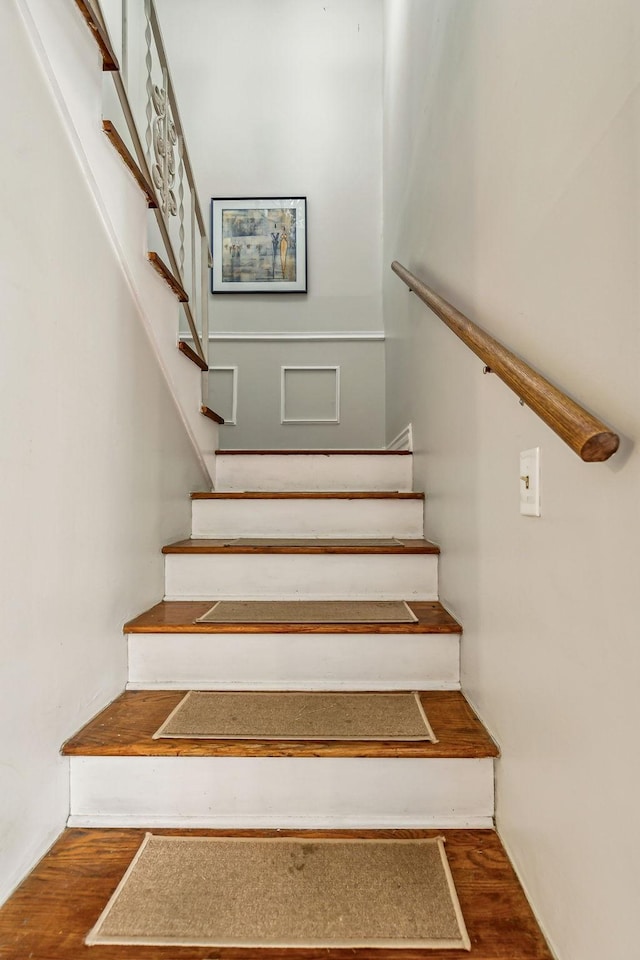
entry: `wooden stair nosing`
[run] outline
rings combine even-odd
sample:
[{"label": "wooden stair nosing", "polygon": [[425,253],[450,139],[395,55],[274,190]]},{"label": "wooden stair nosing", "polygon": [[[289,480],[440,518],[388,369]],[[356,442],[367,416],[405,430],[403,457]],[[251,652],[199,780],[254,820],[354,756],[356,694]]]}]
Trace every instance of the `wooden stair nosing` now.
[{"label": "wooden stair nosing", "polygon": [[381,449],[328,449],[319,448],[315,449],[218,449],[214,452],[218,455],[258,455],[263,456],[274,455],[281,456],[304,455],[347,456],[413,456],[412,452],[405,450],[392,451]]},{"label": "wooden stair nosing", "polygon": [[498,748],[465,699],[459,691],[428,691],[420,693],[421,702],[438,742],[366,741],[209,740],[193,739],[153,739],[153,735],[188,691],[162,690],[136,690],[124,692],[63,745],[62,754],[66,756],[79,756],[254,757],[311,757],[457,759],[496,758],[499,754]]},{"label": "wooden stair nosing", "polygon": [[119,64],[107,34],[90,4],[87,0],[74,0],[86,24],[92,33],[101,53],[103,65],[103,71],[108,72],[120,71]]},{"label": "wooden stair nosing", "polygon": [[200,410],[201,414],[215,422],[220,425],[224,425],[225,421],[222,417],[210,408],[208,406],[202,405]]},{"label": "wooden stair nosing", "polygon": [[192,538],[165,545],[161,552],[166,555],[185,554],[189,555],[200,554],[214,555],[219,554],[273,554],[354,555],[398,555],[403,556],[428,555],[436,555],[441,552],[438,546],[426,540],[399,539],[399,545],[356,545],[352,546],[332,545],[329,538],[323,543],[321,537],[318,544],[292,545],[281,545],[277,539],[265,538],[265,543],[260,545],[249,545],[235,544],[232,539]]},{"label": "wooden stair nosing", "polygon": [[[3,960],[94,960],[97,948],[101,960],[148,960],[150,947],[86,946],[84,940],[133,859],[144,838],[145,829],[91,829],[75,828],[66,830],[0,911],[0,938]],[[444,836],[449,864],[473,950],[363,949],[286,949],[288,960],[426,960],[531,960],[553,960],[510,862],[494,830],[463,829],[457,830],[248,830],[154,829],[153,834],[177,836],[273,837],[398,839]],[[240,948],[173,947],[151,949],[154,960],[204,960],[214,956],[220,960],[281,960],[285,953],[279,948],[244,949]]]},{"label": "wooden stair nosing", "polygon": [[456,636],[462,635],[462,627],[438,601],[412,601],[407,604],[418,618],[417,622],[351,623],[297,623],[293,622],[273,623],[196,623],[197,618],[204,615],[214,601],[162,601],[124,625],[123,634],[291,634],[450,634]]},{"label": "wooden stair nosing", "polygon": [[318,499],[357,500],[369,499],[376,500],[424,500],[426,495],[422,492],[379,491],[248,491],[238,492],[196,491],[191,493],[191,500],[254,500],[305,499],[314,500]]},{"label": "wooden stair nosing", "polygon": [[202,372],[207,372],[209,368],[207,362],[191,347],[183,340],[178,340],[178,348],[180,352],[192,362],[198,366]]},{"label": "wooden stair nosing", "polygon": [[142,191],[146,198],[148,208],[153,209],[158,208],[158,203],[153,189],[151,185],[111,121],[107,120],[103,120],[102,126],[106,135],[134,178],[139,187]]},{"label": "wooden stair nosing", "polygon": [[150,263],[159,275],[168,285],[176,296],[179,302],[185,303],[189,302],[189,296],[179,281],[157,253],[151,250],[147,255]]}]

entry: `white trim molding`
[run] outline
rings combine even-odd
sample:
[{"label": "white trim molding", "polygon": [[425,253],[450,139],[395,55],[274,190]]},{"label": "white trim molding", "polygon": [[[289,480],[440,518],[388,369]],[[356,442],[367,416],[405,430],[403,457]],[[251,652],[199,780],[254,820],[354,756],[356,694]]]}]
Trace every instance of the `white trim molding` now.
[{"label": "white trim molding", "polygon": [[[375,342],[381,342],[385,340],[385,333],[382,329],[378,331],[329,331],[293,332],[213,331],[209,333],[209,340],[220,342]],[[192,342],[193,338],[189,333],[181,332],[180,339]]]},{"label": "white trim molding", "polygon": [[213,366],[209,366],[209,372],[213,373],[221,371],[232,371],[232,410],[230,418],[225,417],[225,426],[237,425],[238,386],[239,374],[239,370],[237,365],[224,365],[220,366],[217,365]]},{"label": "white trim molding", "polygon": [[413,441],[412,424],[408,424],[396,437],[387,444],[386,449],[391,451],[396,450],[407,450],[413,452]]},{"label": "white trim molding", "polygon": [[[281,370],[281,424],[301,424],[305,423],[326,424],[340,424],[340,365],[282,365]],[[287,418],[285,413],[286,401],[286,373],[290,371],[304,371],[308,372],[331,371],[335,372],[335,418]]]}]

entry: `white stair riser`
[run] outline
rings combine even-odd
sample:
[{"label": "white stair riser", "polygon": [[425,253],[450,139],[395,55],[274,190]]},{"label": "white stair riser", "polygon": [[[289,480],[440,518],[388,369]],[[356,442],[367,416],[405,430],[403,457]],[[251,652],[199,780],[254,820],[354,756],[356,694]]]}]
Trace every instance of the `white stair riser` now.
[{"label": "white stair riser", "polygon": [[70,757],[71,789],[70,826],[92,826],[319,827],[352,827],[491,826],[493,813],[493,763],[491,759],[320,758],[98,757]]},{"label": "white stair riser", "polygon": [[346,555],[342,554],[226,554],[170,554],[165,557],[165,587],[167,599],[211,599],[228,598],[289,600],[296,599],[345,600],[374,599],[437,600],[437,554]]},{"label": "white stair riser", "polygon": [[192,505],[192,537],[197,538],[251,537],[284,538],[288,537],[389,538],[411,539],[424,537],[423,504],[422,500],[362,499],[304,499],[239,500],[193,500]]},{"label": "white stair riser", "polygon": [[128,638],[129,662],[129,689],[152,688],[160,689],[261,690],[428,690],[459,689],[459,635],[381,634],[312,634],[131,634]]},{"label": "white stair riser", "polygon": [[410,491],[412,487],[412,456],[357,456],[324,454],[300,455],[232,455],[218,454],[216,460],[216,491],[351,491]]}]

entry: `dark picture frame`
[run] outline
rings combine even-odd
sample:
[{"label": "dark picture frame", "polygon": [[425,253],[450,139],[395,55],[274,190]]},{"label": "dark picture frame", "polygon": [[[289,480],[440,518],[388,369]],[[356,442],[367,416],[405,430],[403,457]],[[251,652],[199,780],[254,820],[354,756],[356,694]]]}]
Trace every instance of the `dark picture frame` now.
[{"label": "dark picture frame", "polygon": [[228,293],[307,293],[307,197],[268,198],[211,198],[211,241],[213,256],[213,265],[211,271],[211,290],[213,294]]}]

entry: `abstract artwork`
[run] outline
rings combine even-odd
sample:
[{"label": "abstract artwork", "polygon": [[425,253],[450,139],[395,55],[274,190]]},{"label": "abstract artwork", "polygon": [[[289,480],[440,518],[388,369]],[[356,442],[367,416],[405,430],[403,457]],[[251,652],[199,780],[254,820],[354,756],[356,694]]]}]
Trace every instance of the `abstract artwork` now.
[{"label": "abstract artwork", "polygon": [[306,198],[213,198],[211,202],[211,223],[213,260],[211,288],[213,293],[259,293],[306,292]]}]

